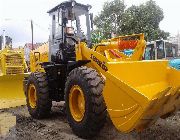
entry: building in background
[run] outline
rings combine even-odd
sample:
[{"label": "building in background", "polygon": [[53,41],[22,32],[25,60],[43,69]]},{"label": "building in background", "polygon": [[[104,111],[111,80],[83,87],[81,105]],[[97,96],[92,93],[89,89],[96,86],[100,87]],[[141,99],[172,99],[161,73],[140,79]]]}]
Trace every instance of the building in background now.
[{"label": "building in background", "polygon": [[24,47],[25,59],[28,64],[29,64],[30,58],[30,54],[31,50],[37,49],[38,47],[43,45],[45,43],[39,43],[33,44],[33,45],[32,47],[32,43],[26,43]]},{"label": "building in background", "polygon": [[177,54],[179,57],[180,55],[180,33],[178,32],[178,33],[176,36],[172,36],[168,38],[168,41],[177,46],[178,49]]},{"label": "building in background", "polygon": [[27,62],[31,61],[30,60],[30,51],[37,48],[39,46],[36,44],[35,43],[32,47],[32,43],[26,43],[24,47],[24,51],[26,63]]},{"label": "building in background", "polygon": [[[12,48],[12,38],[8,36],[5,36],[5,46],[11,46]],[[0,38],[0,49],[2,49],[3,45],[3,35],[1,35]]]}]

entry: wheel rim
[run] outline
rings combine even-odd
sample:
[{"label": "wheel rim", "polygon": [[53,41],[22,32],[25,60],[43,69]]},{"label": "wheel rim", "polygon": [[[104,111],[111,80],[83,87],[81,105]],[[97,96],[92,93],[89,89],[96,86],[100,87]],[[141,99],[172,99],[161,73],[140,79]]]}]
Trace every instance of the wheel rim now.
[{"label": "wheel rim", "polygon": [[84,117],[85,109],[85,100],[84,95],[82,90],[78,85],[74,85],[71,89],[70,91],[69,98],[69,105],[71,114],[75,121],[79,122],[82,121],[83,117]]},{"label": "wheel rim", "polygon": [[29,104],[31,108],[35,108],[36,106],[37,97],[36,90],[35,86],[32,84],[31,83],[28,90],[28,94]]}]

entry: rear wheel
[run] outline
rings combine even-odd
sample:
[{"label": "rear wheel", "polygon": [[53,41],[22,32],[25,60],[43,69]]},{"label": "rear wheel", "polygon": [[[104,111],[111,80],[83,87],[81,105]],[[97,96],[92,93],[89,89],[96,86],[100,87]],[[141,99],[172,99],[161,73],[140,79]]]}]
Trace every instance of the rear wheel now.
[{"label": "rear wheel", "polygon": [[107,113],[105,104],[102,93],[104,85],[104,82],[96,71],[90,68],[84,67],[80,67],[71,71],[67,79],[65,89],[65,98],[66,108],[67,118],[70,125],[74,133],[80,137],[85,138],[89,138],[93,137],[98,134],[104,125],[106,121],[106,117]]},{"label": "rear wheel", "polygon": [[45,73],[35,72],[37,73],[31,73],[31,74],[28,79],[26,91],[26,98],[28,110],[30,114],[33,118],[39,119],[44,118],[48,116],[51,110],[52,102],[50,98],[49,99],[48,85],[47,78]]}]

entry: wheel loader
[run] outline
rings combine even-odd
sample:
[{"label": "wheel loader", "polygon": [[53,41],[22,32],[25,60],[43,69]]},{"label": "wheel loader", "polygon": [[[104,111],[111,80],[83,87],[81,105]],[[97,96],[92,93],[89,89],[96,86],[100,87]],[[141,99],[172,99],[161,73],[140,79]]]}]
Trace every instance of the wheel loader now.
[{"label": "wheel loader", "polygon": [[5,42],[4,44],[0,51],[0,109],[8,108],[13,107],[24,105],[26,105],[26,99],[24,95],[23,88],[23,81],[24,77],[28,76],[27,67],[24,57],[24,53],[23,49],[13,49],[11,45],[5,45]]},{"label": "wheel loader", "polygon": [[[91,138],[97,135],[104,125],[108,114],[114,125],[119,131],[127,133],[133,130],[141,131],[155,123],[160,118],[165,118],[171,115],[180,109],[180,72],[170,67],[167,60],[142,60],[146,44],[143,33],[117,37],[105,40],[98,44],[91,44],[92,16],[89,12],[91,6],[78,3],[74,0],[61,3],[52,9],[48,11],[52,19],[52,24],[49,43],[40,49],[34,50],[31,54],[31,73],[29,77],[24,79],[24,88],[27,101],[27,105],[30,115],[34,118],[39,119],[48,117],[50,113],[52,105],[52,101],[65,101],[65,106],[68,123],[76,135],[82,138]],[[126,55],[123,50],[134,49],[132,55]]]}]

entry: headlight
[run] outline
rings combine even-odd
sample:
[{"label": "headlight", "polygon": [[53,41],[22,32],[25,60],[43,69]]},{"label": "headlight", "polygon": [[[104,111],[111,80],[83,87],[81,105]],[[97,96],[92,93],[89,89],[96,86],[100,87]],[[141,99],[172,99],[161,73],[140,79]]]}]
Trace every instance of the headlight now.
[{"label": "headlight", "polygon": [[66,33],[70,35],[74,35],[74,28],[72,27],[66,27]]}]

